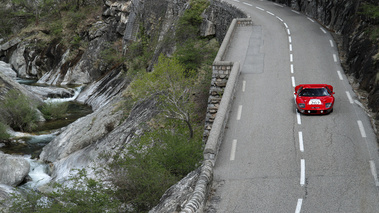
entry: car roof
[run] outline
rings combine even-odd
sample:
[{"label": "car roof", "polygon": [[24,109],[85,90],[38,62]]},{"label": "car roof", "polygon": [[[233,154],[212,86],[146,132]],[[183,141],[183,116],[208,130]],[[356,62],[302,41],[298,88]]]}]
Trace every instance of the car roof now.
[{"label": "car roof", "polygon": [[299,88],[303,88],[301,89],[308,88],[328,88],[332,93],[333,91],[333,86],[326,84],[301,84],[295,87],[295,92],[297,92]]},{"label": "car roof", "polygon": [[301,84],[303,85],[298,85],[304,88],[324,88],[330,85],[324,84]]}]

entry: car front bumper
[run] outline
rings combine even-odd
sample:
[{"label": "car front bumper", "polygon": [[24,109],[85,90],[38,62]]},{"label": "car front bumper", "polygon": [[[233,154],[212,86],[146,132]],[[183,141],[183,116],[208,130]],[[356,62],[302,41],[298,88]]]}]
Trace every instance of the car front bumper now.
[{"label": "car front bumper", "polygon": [[297,108],[300,113],[305,114],[327,114],[333,111],[333,108],[323,109],[303,109]]}]

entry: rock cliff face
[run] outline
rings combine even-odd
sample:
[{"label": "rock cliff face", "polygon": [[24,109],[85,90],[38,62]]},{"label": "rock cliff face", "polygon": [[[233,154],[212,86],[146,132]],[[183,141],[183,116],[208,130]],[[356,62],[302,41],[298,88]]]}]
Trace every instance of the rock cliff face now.
[{"label": "rock cliff face", "polygon": [[[156,100],[146,100],[135,106],[126,119],[119,107],[123,101],[121,93],[126,89],[130,82],[125,74],[126,70],[122,65],[110,67],[101,56],[101,52],[105,50],[110,42],[121,39],[123,43],[121,47],[125,52],[129,44],[135,40],[139,29],[143,28],[147,37],[159,37],[158,41],[149,70],[160,53],[171,54],[175,49],[175,42],[165,38],[173,33],[178,19],[188,6],[188,0],[129,0],[125,1],[106,1],[102,15],[82,33],[83,37],[88,43],[88,49],[82,49],[74,53],[55,40],[43,49],[33,49],[32,41],[25,38],[15,38],[0,45],[0,59],[10,64],[19,77],[36,78],[39,83],[50,85],[59,85],[78,84],[85,85],[77,101],[91,105],[94,111],[93,113],[76,121],[68,126],[51,142],[45,146],[40,156],[42,160],[52,163],[52,178],[58,181],[63,180],[69,176],[71,169],[96,167],[104,164],[106,160],[97,158],[104,152],[112,152],[121,147],[126,147],[141,128],[140,124],[149,120],[156,112],[155,108]],[[203,13],[204,23],[201,28],[202,35],[216,38],[221,42],[233,18],[246,17],[243,13],[237,9],[219,1],[212,1],[211,6]],[[197,176],[198,171],[188,176],[186,180],[169,190],[170,195],[166,195],[161,201],[169,204],[158,206],[156,212],[166,212],[170,209],[175,209],[186,196]]]},{"label": "rock cliff face", "polygon": [[375,0],[364,0],[360,1],[352,0],[333,0],[329,1],[319,0],[272,0],[275,2],[282,3],[302,12],[308,16],[318,20],[320,23],[335,33],[336,40],[339,44],[340,57],[346,74],[350,76],[353,87],[357,92],[360,97],[362,102],[369,108],[368,113],[372,113],[374,118],[376,118],[376,125],[378,129],[379,111],[379,77],[378,73],[379,69],[379,49],[378,36],[374,33],[378,28],[379,22],[378,18],[363,11],[363,5],[368,4],[378,7],[379,2]]}]

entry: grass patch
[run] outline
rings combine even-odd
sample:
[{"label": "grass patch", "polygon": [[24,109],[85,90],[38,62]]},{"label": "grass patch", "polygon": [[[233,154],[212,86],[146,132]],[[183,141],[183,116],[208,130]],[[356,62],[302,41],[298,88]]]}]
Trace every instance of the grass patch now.
[{"label": "grass patch", "polygon": [[65,118],[67,114],[67,110],[68,108],[69,102],[65,102],[57,103],[53,102],[50,102],[46,103],[39,108],[43,115],[46,120],[56,120]]}]

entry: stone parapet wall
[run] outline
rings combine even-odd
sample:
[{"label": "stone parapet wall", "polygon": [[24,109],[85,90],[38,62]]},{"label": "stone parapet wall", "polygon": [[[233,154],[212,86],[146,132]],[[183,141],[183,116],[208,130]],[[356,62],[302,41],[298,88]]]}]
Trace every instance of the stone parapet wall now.
[{"label": "stone parapet wall", "polygon": [[201,168],[201,172],[193,191],[188,201],[184,205],[180,213],[201,213],[205,204],[209,189],[213,179],[213,169],[223,137],[226,124],[227,123],[230,109],[233,102],[233,98],[240,73],[240,66],[239,62],[223,61],[224,56],[230,44],[231,39],[238,25],[239,26],[252,26],[252,19],[234,19],[231,24],[227,33],[226,34],[215,60],[213,64],[213,69],[211,85],[209,93],[208,106],[204,134],[204,140],[206,143],[204,150],[204,160]]}]

